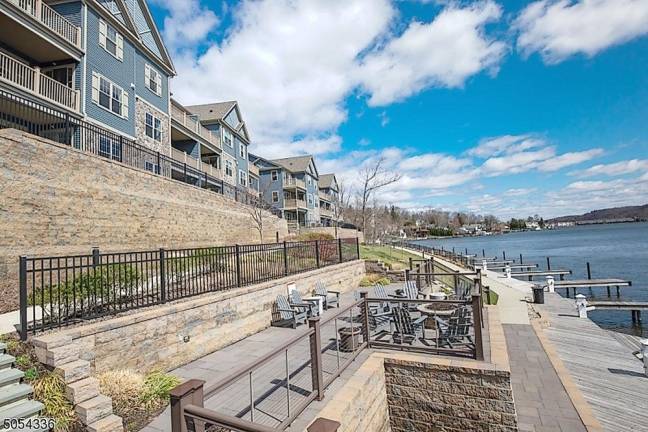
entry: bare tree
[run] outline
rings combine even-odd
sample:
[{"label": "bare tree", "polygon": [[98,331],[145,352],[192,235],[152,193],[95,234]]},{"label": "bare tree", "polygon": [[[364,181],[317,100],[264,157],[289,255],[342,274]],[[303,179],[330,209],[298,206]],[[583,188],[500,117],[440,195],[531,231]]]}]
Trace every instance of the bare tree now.
[{"label": "bare tree", "polygon": [[267,222],[272,216],[272,206],[265,202],[263,198],[264,193],[262,192],[246,206],[245,205],[246,211],[250,216],[252,223],[259,234],[260,238],[260,243],[263,243],[263,232]]},{"label": "bare tree", "polygon": [[383,188],[400,180],[401,174],[391,172],[384,167],[385,163],[385,158],[381,157],[371,166],[365,168],[360,171],[360,187],[358,191],[358,205],[360,209],[360,218],[362,231],[366,233],[367,211],[367,207],[375,192]]},{"label": "bare tree", "polygon": [[338,239],[338,228],[340,223],[343,219],[345,214],[346,209],[348,209],[350,202],[350,196],[344,182],[340,181],[338,183],[338,192],[334,200],[333,205],[332,213],[334,218],[335,236]]}]

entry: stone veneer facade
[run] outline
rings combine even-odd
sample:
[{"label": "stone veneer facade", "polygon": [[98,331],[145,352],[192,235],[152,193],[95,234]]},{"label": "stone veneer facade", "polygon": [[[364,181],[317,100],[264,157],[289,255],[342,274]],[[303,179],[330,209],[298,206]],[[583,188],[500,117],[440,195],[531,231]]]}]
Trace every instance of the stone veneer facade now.
[{"label": "stone veneer facade", "polygon": [[[135,129],[137,142],[156,152],[159,152],[165,155],[170,155],[171,151],[170,117],[166,114],[140,98],[136,96],[135,117]],[[146,113],[149,113],[161,120],[161,139],[159,142],[146,135]]]},{"label": "stone veneer facade", "polygon": [[[12,129],[5,129],[0,131],[0,296],[0,313],[18,309],[18,256],[23,255],[36,256],[82,254],[89,254],[93,246],[107,252],[182,247],[192,247],[254,243],[260,240],[247,206],[210,191],[165,178]],[[274,239],[277,231],[281,240],[287,235],[286,221],[267,214],[264,238]]]}]

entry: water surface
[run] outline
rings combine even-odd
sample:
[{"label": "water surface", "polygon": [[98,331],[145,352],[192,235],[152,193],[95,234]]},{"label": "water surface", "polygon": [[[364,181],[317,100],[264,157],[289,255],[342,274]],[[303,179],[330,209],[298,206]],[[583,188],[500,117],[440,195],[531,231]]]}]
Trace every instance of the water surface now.
[{"label": "water surface", "polygon": [[[421,243],[462,251],[467,248],[469,253],[481,255],[483,249],[488,257],[497,255],[501,258],[504,252],[507,258],[518,261],[521,253],[524,263],[539,263],[542,269],[546,269],[546,257],[550,257],[552,269],[564,268],[573,270],[573,275],[566,277],[573,279],[587,278],[586,263],[590,262],[592,278],[618,278],[632,280],[633,287],[621,288],[621,300],[648,301],[648,223],[615,224],[579,226],[554,230],[532,231],[490,236],[457,238],[421,241]],[[644,326],[633,326],[629,311],[595,311],[590,313],[590,317],[602,327],[630,333],[648,335],[648,309],[643,314]],[[606,288],[579,289],[579,291],[591,298],[607,300]],[[612,299],[617,299],[615,292],[612,288]]]}]

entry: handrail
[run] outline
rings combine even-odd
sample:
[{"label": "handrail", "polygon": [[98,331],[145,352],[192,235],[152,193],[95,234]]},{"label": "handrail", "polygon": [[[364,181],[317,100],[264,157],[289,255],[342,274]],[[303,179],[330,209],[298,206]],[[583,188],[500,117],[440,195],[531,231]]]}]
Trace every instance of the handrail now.
[{"label": "handrail", "polygon": [[251,422],[240,418],[219,413],[215,411],[194,405],[188,405],[184,407],[184,414],[198,420],[208,423],[216,423],[221,426],[237,431],[250,432],[278,432],[280,429],[270,427],[260,424]]},{"label": "handrail", "polygon": [[9,0],[9,2],[41,23],[58,35],[78,48],[81,48],[80,27],[75,25],[41,0]]}]

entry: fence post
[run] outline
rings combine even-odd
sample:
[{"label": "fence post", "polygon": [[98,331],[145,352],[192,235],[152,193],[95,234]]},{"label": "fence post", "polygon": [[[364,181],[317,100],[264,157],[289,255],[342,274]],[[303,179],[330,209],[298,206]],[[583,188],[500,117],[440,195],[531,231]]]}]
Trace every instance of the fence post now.
[{"label": "fence post", "polygon": [[92,250],[92,264],[93,268],[94,268],[100,265],[100,251],[98,247],[93,247]]},{"label": "fence post", "polygon": [[412,270],[406,269],[405,272],[405,280],[408,281],[410,280],[410,271]]},{"label": "fence post", "polygon": [[321,401],[324,397],[324,388],[322,362],[321,344],[320,321],[320,316],[309,318],[309,327],[314,329],[314,333],[310,336],[310,344],[311,364],[313,389],[317,391],[317,400]]},{"label": "fence post", "polygon": [[205,383],[203,380],[191,379],[177,386],[170,391],[171,423],[171,432],[187,432],[186,422],[184,416],[184,410],[186,406],[191,405],[202,407],[204,406],[204,396],[203,387]]},{"label": "fence post", "polygon": [[484,355],[482,333],[482,327],[481,304],[481,299],[479,295],[472,295],[472,306],[473,324],[475,336],[475,359],[483,361],[484,359]]},{"label": "fence post", "polygon": [[356,237],[356,248],[357,258],[359,261],[360,257],[360,252],[359,241],[359,237]]},{"label": "fence post", "polygon": [[166,303],[167,299],[166,298],[166,280],[165,257],[165,250],[162,248],[160,248],[159,253],[159,269],[160,285],[161,303]]},{"label": "fence post", "polygon": [[236,265],[237,283],[237,287],[241,287],[241,275],[240,254],[240,249],[238,244],[235,245]]},{"label": "fence post", "polygon": [[342,263],[343,261],[342,243],[342,239],[338,239],[339,258],[339,262]]},{"label": "fence post", "polygon": [[409,260],[409,270],[413,270],[413,262],[412,257],[409,257],[408,262]]},{"label": "fence post", "polygon": [[320,255],[319,240],[315,240],[316,258],[316,267],[319,268],[320,268]]},{"label": "fence post", "polygon": [[287,247],[287,243],[284,239],[283,244],[283,248],[284,268],[284,275],[287,276],[288,274],[288,266]]},{"label": "fence post", "polygon": [[363,328],[363,339],[367,344],[367,348],[371,347],[370,346],[369,321],[369,307],[367,299],[368,295],[367,291],[360,292],[360,297],[363,302],[362,306]]},{"label": "fence post", "polygon": [[157,163],[156,174],[160,175],[161,173],[161,160],[160,153],[158,150],[157,155]]},{"label": "fence post", "polygon": [[19,290],[20,312],[20,337],[23,342],[27,339],[27,307],[28,309],[27,300],[27,258],[24,256],[19,256]]},{"label": "fence post", "polygon": [[551,269],[550,261],[550,257],[547,256],[546,259],[547,266],[547,270],[550,271]]}]

